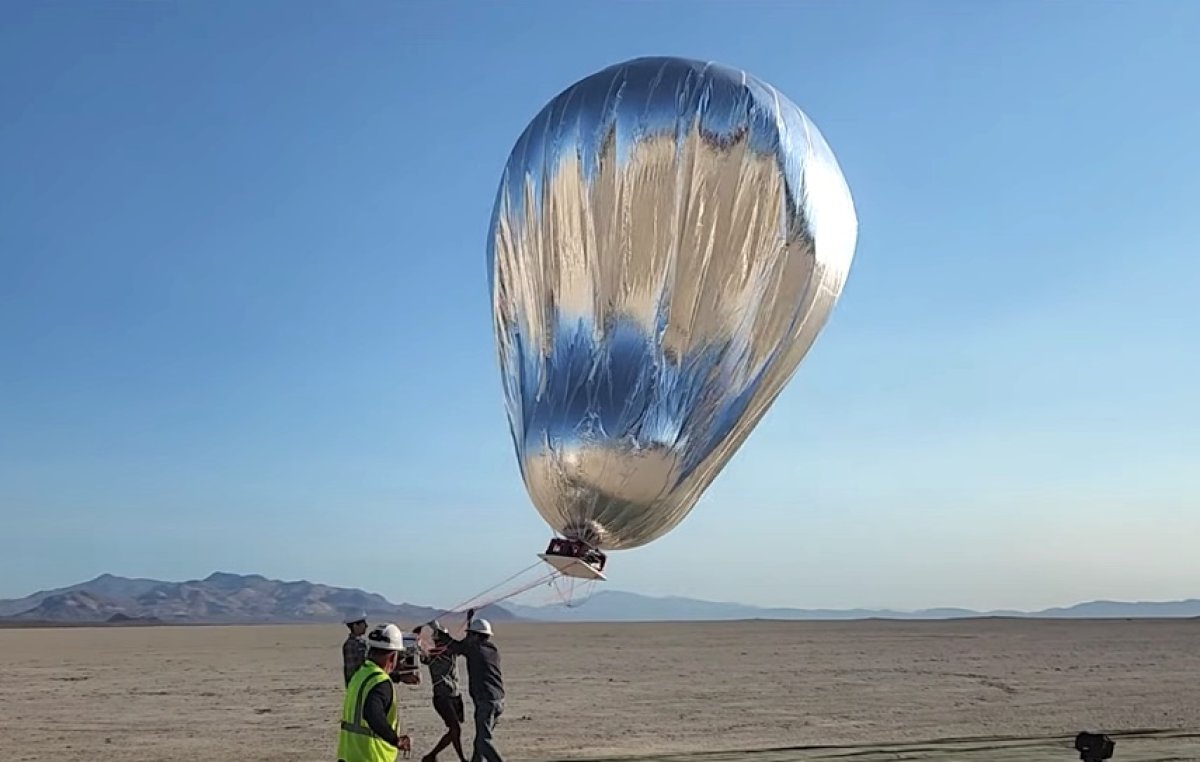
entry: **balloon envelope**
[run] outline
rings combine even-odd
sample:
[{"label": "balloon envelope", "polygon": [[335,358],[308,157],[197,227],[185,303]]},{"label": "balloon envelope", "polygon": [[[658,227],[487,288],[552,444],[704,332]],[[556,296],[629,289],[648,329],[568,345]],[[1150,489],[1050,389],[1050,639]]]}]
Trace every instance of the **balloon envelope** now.
[{"label": "balloon envelope", "polygon": [[548,103],[526,128],[510,154],[497,194],[487,246],[495,336],[511,433],[524,481],[535,508],[555,531],[605,550],[631,549],[657,539],[680,523],[770,406],[816,338],[842,290],[856,246],[857,223],[850,192],[832,152],[812,122],[777,90],[744,72],[718,65],[679,58],[640,58],[610,67],[575,83]]}]

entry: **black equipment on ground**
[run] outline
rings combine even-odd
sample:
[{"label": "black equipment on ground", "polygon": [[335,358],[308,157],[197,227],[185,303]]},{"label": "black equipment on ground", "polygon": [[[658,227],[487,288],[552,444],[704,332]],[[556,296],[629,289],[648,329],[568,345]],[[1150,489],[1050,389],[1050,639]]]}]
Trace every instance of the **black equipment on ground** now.
[{"label": "black equipment on ground", "polygon": [[1113,757],[1115,742],[1106,735],[1092,733],[1084,731],[1079,733],[1075,739],[1075,749],[1079,752],[1082,762],[1103,762]]}]

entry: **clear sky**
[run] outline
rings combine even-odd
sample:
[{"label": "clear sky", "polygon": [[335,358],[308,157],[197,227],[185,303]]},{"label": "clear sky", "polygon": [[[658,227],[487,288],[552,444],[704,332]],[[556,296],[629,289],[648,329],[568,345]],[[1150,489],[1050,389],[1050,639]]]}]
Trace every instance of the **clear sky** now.
[{"label": "clear sky", "polygon": [[362,587],[415,603],[450,604],[528,564],[550,536],[525,496],[509,439],[491,336],[484,243],[499,172],[523,125],[559,90],[596,69],[639,55],[686,55],[745,68],[781,89],[814,119],[835,151],[857,200],[860,242],[843,301],[792,383],[687,520],[662,541],[609,559],[614,589],[804,607],[1043,606],[1094,598],[1163,599],[1200,596],[1200,344],[1200,213],[1199,4],[1190,2],[515,2],[226,2],[12,2],[0,9],[0,597],[76,582],[103,572],[183,580],[223,570]]}]

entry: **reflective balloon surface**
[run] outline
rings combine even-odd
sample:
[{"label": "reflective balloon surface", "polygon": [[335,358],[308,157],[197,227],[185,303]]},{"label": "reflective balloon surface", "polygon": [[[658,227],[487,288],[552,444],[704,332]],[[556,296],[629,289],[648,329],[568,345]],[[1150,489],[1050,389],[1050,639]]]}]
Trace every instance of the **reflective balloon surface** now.
[{"label": "reflective balloon surface", "polygon": [[519,137],[502,175],[489,234],[489,269],[496,340],[511,431],[525,484],[536,508],[554,530],[606,550],[633,548],[655,540],[679,524],[776,398],[826,322],[846,279],[856,244],[857,222],[848,186],[830,149],[812,122],[776,89],[737,69],[679,58],[641,58],[610,67],[579,81],[548,103]]}]

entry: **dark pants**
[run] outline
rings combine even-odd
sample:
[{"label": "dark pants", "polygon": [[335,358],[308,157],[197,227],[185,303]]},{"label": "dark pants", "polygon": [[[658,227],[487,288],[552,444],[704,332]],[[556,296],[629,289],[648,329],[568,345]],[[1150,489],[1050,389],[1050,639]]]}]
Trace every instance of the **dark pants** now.
[{"label": "dark pants", "polygon": [[503,701],[482,701],[474,703],[475,734],[471,762],[504,762],[493,742],[493,731],[503,711]]}]

